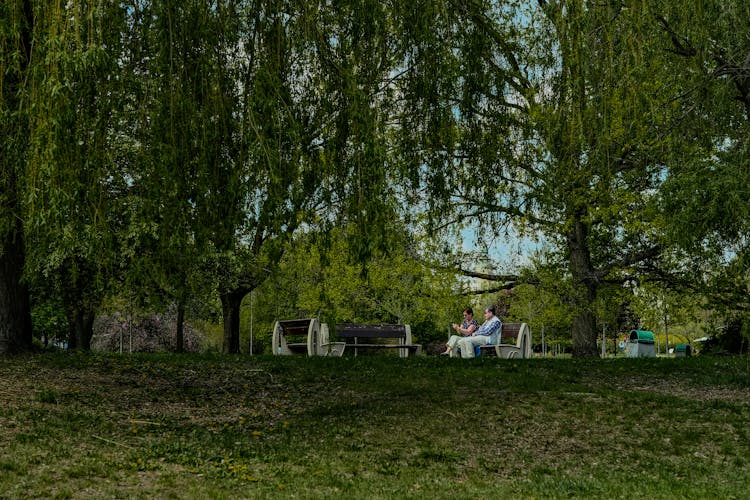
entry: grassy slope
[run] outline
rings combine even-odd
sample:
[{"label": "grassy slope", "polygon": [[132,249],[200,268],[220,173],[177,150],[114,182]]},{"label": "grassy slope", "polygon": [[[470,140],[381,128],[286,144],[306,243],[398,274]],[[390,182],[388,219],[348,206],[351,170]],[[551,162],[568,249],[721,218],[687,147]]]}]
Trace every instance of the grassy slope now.
[{"label": "grassy slope", "polygon": [[748,497],[750,489],[750,370],[747,358],[573,360],[523,360],[368,357],[332,359],[223,357],[217,356],[98,356],[63,353],[0,359],[0,498],[36,497],[221,498],[289,497],[390,498],[525,498],[536,497],[663,498]]}]

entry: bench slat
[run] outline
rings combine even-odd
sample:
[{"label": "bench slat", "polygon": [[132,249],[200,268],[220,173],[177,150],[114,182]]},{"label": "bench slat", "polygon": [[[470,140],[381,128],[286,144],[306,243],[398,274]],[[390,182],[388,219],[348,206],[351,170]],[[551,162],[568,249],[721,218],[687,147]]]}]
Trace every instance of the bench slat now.
[{"label": "bench slat", "polygon": [[405,349],[399,353],[403,358],[411,353],[420,354],[423,345],[407,343],[411,341],[408,325],[400,324],[380,324],[372,325],[344,323],[335,326],[337,335],[349,348],[353,349],[356,357],[358,349]]},{"label": "bench slat", "polygon": [[421,348],[421,345],[409,344],[367,344],[355,343],[346,344],[351,348],[397,348],[416,349]]},{"label": "bench slat", "polygon": [[310,324],[311,319],[296,319],[294,320],[287,320],[279,321],[279,323],[284,332],[285,335],[307,335]]},{"label": "bench slat", "polygon": [[351,339],[354,338],[373,338],[394,339],[405,338],[405,334],[400,334],[392,332],[364,332],[360,331],[356,332],[343,332],[337,331],[338,336],[341,338]]},{"label": "bench slat", "polygon": [[513,341],[510,343],[515,343],[516,341],[522,325],[518,323],[511,323],[507,324],[502,324],[502,332],[501,334],[503,341],[508,340]]},{"label": "bench slat", "polygon": [[343,324],[336,326],[336,331],[339,337],[344,338],[406,338],[406,329],[404,325],[388,325],[390,324],[375,325]]}]

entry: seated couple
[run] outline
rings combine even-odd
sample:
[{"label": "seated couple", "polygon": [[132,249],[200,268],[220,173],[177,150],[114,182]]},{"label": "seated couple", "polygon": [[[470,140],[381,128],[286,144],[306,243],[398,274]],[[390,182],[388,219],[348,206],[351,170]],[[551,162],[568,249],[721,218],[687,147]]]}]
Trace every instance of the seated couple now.
[{"label": "seated couple", "polygon": [[457,356],[456,350],[460,349],[462,358],[472,358],[475,354],[474,350],[475,346],[497,343],[501,331],[502,323],[499,318],[495,315],[495,310],[493,306],[488,306],[484,312],[485,321],[480,327],[477,321],[473,317],[473,311],[470,307],[463,310],[464,320],[461,325],[453,324],[452,327],[461,335],[452,335],[448,341],[446,351],[440,354],[453,356]]}]

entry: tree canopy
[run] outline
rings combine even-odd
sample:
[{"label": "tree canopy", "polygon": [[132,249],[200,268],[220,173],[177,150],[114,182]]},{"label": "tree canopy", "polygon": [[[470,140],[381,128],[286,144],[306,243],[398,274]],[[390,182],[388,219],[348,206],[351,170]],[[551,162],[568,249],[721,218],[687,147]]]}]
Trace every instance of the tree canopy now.
[{"label": "tree canopy", "polygon": [[[684,9],[680,2],[555,0],[488,2],[480,0],[356,1],[347,2],[236,0],[71,0],[67,2],[9,0],[0,7],[0,186],[0,352],[27,349],[32,341],[30,306],[42,297],[56,297],[66,310],[73,346],[89,347],[94,317],[107,297],[123,293],[145,303],[174,302],[180,311],[194,298],[215,293],[222,303],[225,353],[239,352],[240,306],[244,297],[281,269],[285,252],[312,241],[303,235],[320,234],[321,257],[329,245],[339,245],[365,268],[382,267],[394,275],[411,277],[389,231],[411,231],[410,238],[439,236],[461,224],[475,225],[480,241],[517,235],[543,235],[563,272],[565,298],[548,302],[568,307],[575,356],[597,356],[597,320],[614,287],[646,281],[673,289],[700,288],[713,302],[741,312],[748,309],[748,125],[750,121],[748,6],[738,0],[701,2],[698,9]],[[399,305],[381,296],[384,314],[400,318]],[[328,304],[347,316],[329,295]],[[373,271],[370,284],[383,277]]]}]

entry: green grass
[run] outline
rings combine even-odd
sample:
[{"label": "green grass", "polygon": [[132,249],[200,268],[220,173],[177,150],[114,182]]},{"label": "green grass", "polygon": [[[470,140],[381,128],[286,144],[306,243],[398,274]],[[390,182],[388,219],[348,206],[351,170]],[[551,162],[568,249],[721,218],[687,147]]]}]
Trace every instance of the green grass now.
[{"label": "green grass", "polygon": [[750,498],[750,371],[747,358],[568,360],[523,360],[368,357],[330,359],[176,355],[107,356],[61,353],[0,359],[0,498],[265,498],[270,497],[333,498]]}]

